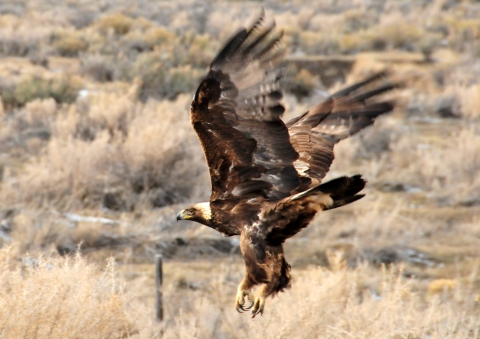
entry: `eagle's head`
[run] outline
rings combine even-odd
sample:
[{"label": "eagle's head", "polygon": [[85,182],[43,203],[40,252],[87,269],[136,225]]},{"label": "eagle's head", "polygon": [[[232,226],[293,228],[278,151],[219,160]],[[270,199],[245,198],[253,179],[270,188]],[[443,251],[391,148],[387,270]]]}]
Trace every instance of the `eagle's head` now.
[{"label": "eagle's head", "polygon": [[177,221],[180,220],[186,220],[198,222],[205,225],[209,226],[212,218],[212,214],[209,201],[204,203],[198,203],[194,205],[190,206],[178,213],[176,217]]}]

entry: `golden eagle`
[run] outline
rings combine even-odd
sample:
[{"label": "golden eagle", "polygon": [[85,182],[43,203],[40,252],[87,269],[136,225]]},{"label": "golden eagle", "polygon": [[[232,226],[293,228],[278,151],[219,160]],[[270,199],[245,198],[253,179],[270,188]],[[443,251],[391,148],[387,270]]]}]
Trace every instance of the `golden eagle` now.
[{"label": "golden eagle", "polygon": [[[290,287],[290,266],[284,258],[283,243],[308,225],[318,211],[333,209],[353,202],[365,196],[357,193],[364,188],[365,182],[360,175],[342,177],[321,184],[334,158],[333,148],[335,144],[374,122],[375,118],[394,109],[391,102],[371,102],[371,98],[392,89],[395,85],[385,81],[385,73],[378,74],[338,92],[312,107],[305,113],[285,123],[281,119],[283,113],[281,85],[285,74],[283,59],[285,51],[280,45],[283,32],[276,31],[274,22],[265,24],[263,15],[249,28],[243,28],[230,39],[212,62],[209,71],[196,92],[191,105],[190,118],[202,146],[210,172],[212,191],[209,202],[197,203],[178,213],[177,220],[189,220],[198,222],[216,230],[225,236],[240,235],[240,247],[246,266],[246,273],[238,288],[235,307],[239,312],[251,309],[252,317],[263,312],[266,298]],[[261,285],[256,298],[251,291],[255,285]],[[245,305],[245,298],[249,298],[250,305]]]}]

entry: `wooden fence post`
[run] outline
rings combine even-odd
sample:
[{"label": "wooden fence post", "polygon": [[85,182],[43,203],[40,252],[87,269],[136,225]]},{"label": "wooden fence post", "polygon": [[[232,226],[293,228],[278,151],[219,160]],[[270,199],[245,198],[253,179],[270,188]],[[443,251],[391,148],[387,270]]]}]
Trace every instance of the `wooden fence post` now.
[{"label": "wooden fence post", "polygon": [[163,319],[163,309],[162,290],[163,272],[162,263],[162,259],[163,259],[161,254],[156,254],[155,256],[155,260],[156,292],[156,317],[158,321],[162,321]]}]

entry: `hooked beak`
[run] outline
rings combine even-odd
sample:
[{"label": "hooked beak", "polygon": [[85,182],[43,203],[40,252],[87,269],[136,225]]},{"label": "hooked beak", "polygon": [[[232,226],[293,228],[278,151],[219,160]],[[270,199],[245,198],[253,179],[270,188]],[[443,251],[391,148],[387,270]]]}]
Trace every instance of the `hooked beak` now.
[{"label": "hooked beak", "polygon": [[183,211],[179,212],[176,216],[177,223],[179,220],[183,220]]},{"label": "hooked beak", "polygon": [[183,210],[179,212],[176,217],[177,223],[180,220],[188,220],[190,215],[190,214],[185,211],[187,210]]}]

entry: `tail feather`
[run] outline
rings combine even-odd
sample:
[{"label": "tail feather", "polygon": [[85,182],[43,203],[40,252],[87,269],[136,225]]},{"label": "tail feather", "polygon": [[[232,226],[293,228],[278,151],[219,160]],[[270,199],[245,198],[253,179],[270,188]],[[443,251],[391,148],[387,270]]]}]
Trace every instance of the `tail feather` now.
[{"label": "tail feather", "polygon": [[366,195],[362,194],[356,194],[359,192],[365,187],[366,181],[359,175],[355,175],[351,177],[347,177],[347,176],[334,179],[326,183],[322,184],[318,187],[318,191],[323,192],[321,193],[329,194],[333,201],[333,205],[326,208],[327,209],[332,209],[346,205],[362,198]]},{"label": "tail feather", "polygon": [[333,199],[334,202],[332,206],[329,206],[324,209],[324,210],[328,210],[343,206],[349,204],[358,200],[364,197],[366,195],[364,194],[357,194],[359,195],[348,196],[338,199]]},{"label": "tail feather", "polygon": [[[281,244],[288,238],[292,237],[302,229],[308,226],[314,215],[322,210],[327,210],[343,206],[351,203],[365,196],[362,194],[358,194],[365,186],[366,182],[359,174],[351,177],[340,177],[297,194],[276,203],[271,204],[270,208],[261,212],[265,215],[269,214],[273,211],[278,211],[278,206],[282,205],[285,211],[290,210],[290,206],[294,206],[295,210],[294,215],[290,214],[291,219],[286,223],[281,223],[271,228],[267,236],[268,241],[272,243]],[[280,286],[288,286],[289,276],[285,275],[288,279]],[[284,217],[283,213],[280,217]],[[302,206],[304,208],[297,208]]]},{"label": "tail feather", "polygon": [[317,192],[321,192],[330,196],[333,201],[333,205],[325,207],[325,210],[332,209],[346,205],[364,197],[364,194],[356,194],[359,192],[365,187],[366,181],[359,175],[355,175],[350,177],[346,176],[334,179],[326,183],[320,185],[298,194],[292,197],[291,200],[296,200],[315,193]]}]

